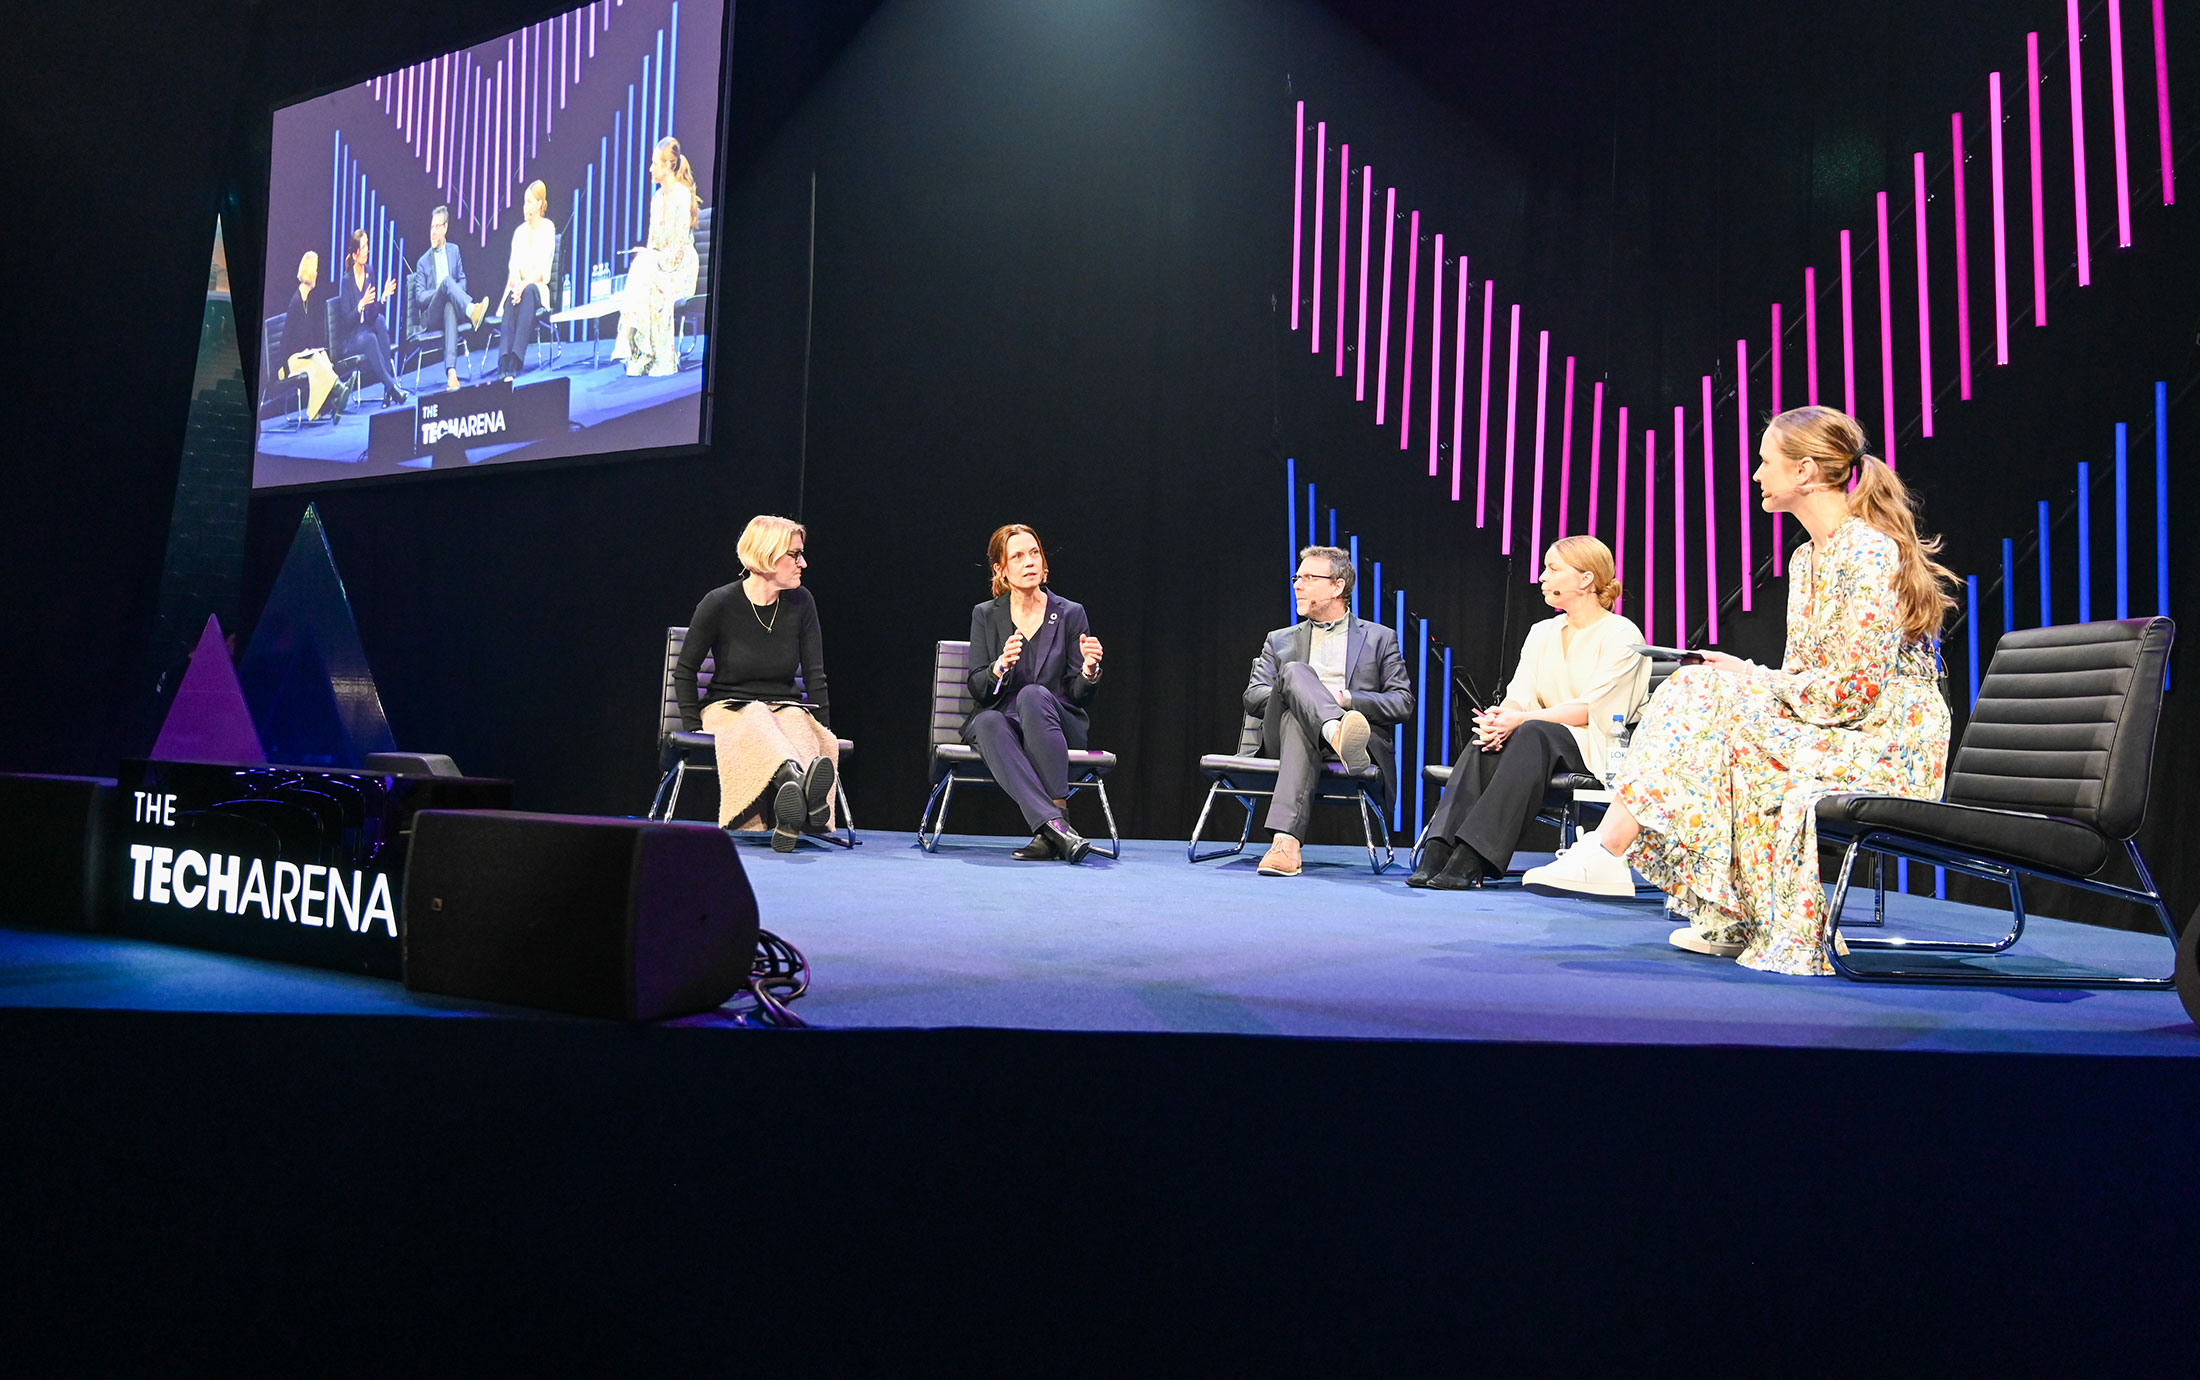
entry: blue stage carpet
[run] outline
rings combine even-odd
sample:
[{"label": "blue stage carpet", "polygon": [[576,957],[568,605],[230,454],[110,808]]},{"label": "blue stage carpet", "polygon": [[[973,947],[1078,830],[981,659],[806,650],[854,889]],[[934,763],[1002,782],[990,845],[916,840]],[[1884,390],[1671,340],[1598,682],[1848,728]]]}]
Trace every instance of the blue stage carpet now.
[{"label": "blue stage carpet", "polygon": [[[1078,868],[1011,861],[1012,840],[950,837],[936,856],[919,853],[908,835],[870,834],[852,855],[807,844],[791,857],[745,841],[741,851],[769,926],[802,948],[813,962],[814,986],[797,1008],[814,1025],[851,1028],[967,1027],[1451,1040],[2200,1056],[2200,1038],[2172,993],[1900,988],[1768,975],[1670,948],[1659,902],[1596,903],[1538,899],[1512,884],[1466,894],[1409,891],[1400,867],[1376,879],[1350,848],[1310,848],[1307,875],[1291,881],[1254,876],[1254,856],[1190,866],[1180,844],[1131,841],[1120,864],[1097,858]],[[397,984],[99,936],[0,931],[0,1005],[208,1011],[463,1016],[487,1009],[408,993]],[[2037,919],[2016,953],[2136,972],[2168,971],[2167,940]],[[1895,916],[1987,936],[2001,917],[1923,898],[1897,898]]]}]

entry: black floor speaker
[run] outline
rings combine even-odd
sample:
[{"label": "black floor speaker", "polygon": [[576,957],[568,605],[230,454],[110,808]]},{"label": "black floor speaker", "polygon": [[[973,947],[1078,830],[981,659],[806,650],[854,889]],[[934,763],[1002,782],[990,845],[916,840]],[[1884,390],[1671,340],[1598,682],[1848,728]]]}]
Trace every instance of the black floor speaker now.
[{"label": "black floor speaker", "polygon": [[103,925],[106,840],[116,784],[112,778],[0,773],[0,923],[75,930],[96,930]]},{"label": "black floor speaker", "polygon": [[499,811],[425,810],[414,819],[401,906],[404,982],[418,991],[615,1019],[651,1020],[712,1010],[745,987],[753,963],[758,927],[758,907],[730,836],[713,826]]}]

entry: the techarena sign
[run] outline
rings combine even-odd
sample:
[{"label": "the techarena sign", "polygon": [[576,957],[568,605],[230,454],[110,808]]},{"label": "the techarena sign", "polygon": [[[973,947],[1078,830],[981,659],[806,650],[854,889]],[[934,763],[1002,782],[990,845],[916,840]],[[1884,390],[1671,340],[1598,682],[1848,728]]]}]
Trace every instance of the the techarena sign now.
[{"label": "the techarena sign", "polygon": [[119,930],[144,937],[380,976],[401,976],[398,904],[410,818],[421,808],[509,808],[509,782],[469,778],[412,777],[320,769],[132,761],[121,766],[111,844]]}]

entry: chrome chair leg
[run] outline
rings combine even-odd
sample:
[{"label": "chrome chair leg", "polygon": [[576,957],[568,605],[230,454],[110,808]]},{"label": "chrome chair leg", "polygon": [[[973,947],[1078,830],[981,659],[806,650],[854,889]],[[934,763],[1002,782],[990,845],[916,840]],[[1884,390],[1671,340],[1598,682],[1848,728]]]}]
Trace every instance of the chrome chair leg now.
[{"label": "chrome chair leg", "polygon": [[[935,852],[940,839],[944,834],[953,788],[956,779],[951,769],[934,788],[926,803],[924,814],[920,816],[917,842],[921,850],[927,853]],[[932,822],[932,829],[928,838],[925,832],[927,821]]]},{"label": "chrome chair leg", "polygon": [[[1253,797],[1261,792],[1246,793],[1240,791],[1226,780],[1213,781],[1187,848],[1187,860],[1194,864],[1242,854],[1248,844],[1254,819]],[[1215,798],[1221,794],[1229,794],[1238,800],[1246,812],[1240,838],[1233,846],[1204,853],[1197,851]]]},{"label": "chrome chair leg", "polygon": [[1105,854],[1112,860],[1119,860],[1121,855],[1121,841],[1104,781],[1096,777],[1092,783],[1098,792],[1111,841],[1111,848]]},{"label": "chrome chair leg", "polygon": [[663,818],[668,819],[676,817],[677,804],[686,775],[689,769],[688,763],[683,759],[675,765],[671,797],[666,806]]}]

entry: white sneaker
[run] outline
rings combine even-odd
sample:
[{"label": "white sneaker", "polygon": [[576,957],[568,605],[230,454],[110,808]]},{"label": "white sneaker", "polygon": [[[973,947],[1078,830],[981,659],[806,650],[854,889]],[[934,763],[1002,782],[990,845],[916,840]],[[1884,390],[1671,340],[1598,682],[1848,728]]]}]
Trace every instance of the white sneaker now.
[{"label": "white sneaker", "polygon": [[1522,878],[1523,888],[1539,895],[1632,899],[1635,893],[1632,873],[1624,861],[1607,851],[1593,834],[1577,840],[1574,846],[1558,854],[1551,863],[1527,871]]},{"label": "white sneaker", "polygon": [[1746,948],[1745,944],[1716,942],[1705,938],[1690,925],[1672,931],[1669,941],[1673,946],[1689,952],[1724,958],[1737,958]]}]

